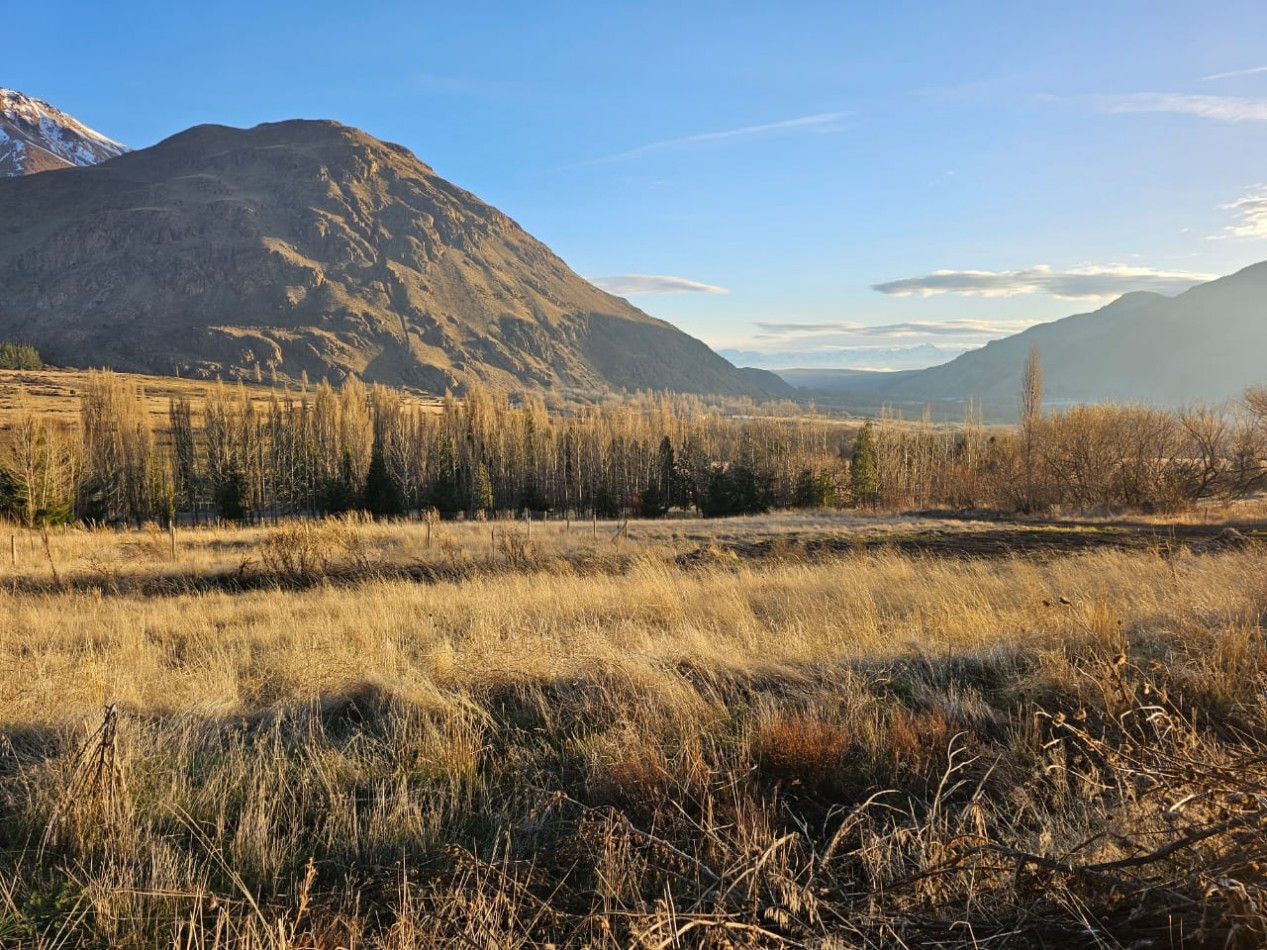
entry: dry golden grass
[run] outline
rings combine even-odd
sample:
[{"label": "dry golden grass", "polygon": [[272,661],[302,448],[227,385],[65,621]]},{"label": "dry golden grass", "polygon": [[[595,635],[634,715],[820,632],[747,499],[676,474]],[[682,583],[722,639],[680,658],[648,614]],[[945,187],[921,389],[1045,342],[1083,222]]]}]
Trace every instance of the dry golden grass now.
[{"label": "dry golden grass", "polygon": [[[499,524],[439,525],[426,548],[426,526],[322,525],[187,532],[173,567],[162,536],[68,533],[50,539],[66,578],[101,573],[108,555],[121,565],[115,583],[35,585],[37,566],[0,592],[0,944],[45,947],[628,947],[1259,946],[1264,938],[1267,769],[1263,762],[1267,580],[1257,548],[1207,555],[1101,551],[1063,558],[970,560],[859,552],[812,558],[791,543],[756,561],[728,553],[724,532],[775,537],[789,522],[775,518],[725,526],[633,525],[623,541],[535,526],[532,540],[498,547]],[[248,557],[265,584],[255,589],[180,586],[144,597],[145,577],[233,571]],[[688,531],[706,531],[719,554],[682,563]],[[422,564],[416,579],[389,568]]]},{"label": "dry golden grass", "polygon": [[[404,521],[377,523],[357,515],[321,520],[288,520],[277,526],[181,525],[173,536],[152,523],[141,530],[60,526],[43,531],[0,525],[0,584],[16,591],[45,587],[94,588],[113,593],[303,585],[325,580],[361,581],[370,576],[456,579],[474,574],[508,570],[611,573],[638,559],[717,565],[755,556],[779,562],[812,561],[821,555],[876,546],[964,555],[1029,551],[1037,547],[1056,554],[1063,547],[1183,547],[1192,540],[1216,538],[1224,520],[1124,523],[1112,519],[1057,525],[823,510],[720,519],[689,518],[647,521],[536,520]],[[1196,534],[1175,537],[1174,528],[1195,528]]]},{"label": "dry golden grass", "polygon": [[872,515],[823,511],[713,520],[697,519],[623,522],[490,520],[376,523],[356,516],[316,521],[290,520],[277,527],[220,525],[178,527],[174,559],[171,535],[152,524],[140,530],[62,526],[43,531],[0,526],[0,584],[24,587],[52,582],[54,573],[67,584],[103,586],[112,590],[151,586],[160,582],[197,581],[229,575],[251,579],[275,571],[291,575],[312,575],[362,566],[389,572],[429,566],[438,569],[458,566],[492,569],[562,561],[626,560],[632,556],[665,558],[711,545],[783,543],[804,539],[836,543],[952,528],[959,533],[990,528],[985,522],[951,522],[934,518]]}]

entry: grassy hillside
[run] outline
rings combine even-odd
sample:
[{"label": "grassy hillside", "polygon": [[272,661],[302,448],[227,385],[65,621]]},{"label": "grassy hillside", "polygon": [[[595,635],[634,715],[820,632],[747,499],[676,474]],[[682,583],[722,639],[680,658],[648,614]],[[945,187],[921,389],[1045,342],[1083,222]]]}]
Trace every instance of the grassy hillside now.
[{"label": "grassy hillside", "polygon": [[[0,433],[10,428],[18,411],[29,407],[40,419],[78,426],[81,408],[80,397],[90,371],[50,368],[38,370],[0,370]],[[168,427],[170,400],[174,398],[188,398],[196,405],[200,404],[210,389],[218,385],[218,381],[138,374],[120,374],[126,384],[138,388],[145,398],[145,407],[155,430],[161,432]],[[300,399],[303,392],[300,384],[288,381],[277,386],[242,382],[253,402],[261,406],[276,394]],[[417,393],[406,393],[408,401],[414,405],[439,406],[438,398]],[[236,381],[228,385],[238,386]]]}]

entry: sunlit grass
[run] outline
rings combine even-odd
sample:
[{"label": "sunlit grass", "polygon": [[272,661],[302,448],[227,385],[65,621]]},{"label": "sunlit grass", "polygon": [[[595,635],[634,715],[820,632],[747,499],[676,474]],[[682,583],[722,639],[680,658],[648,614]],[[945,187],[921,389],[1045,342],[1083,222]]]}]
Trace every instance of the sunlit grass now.
[{"label": "sunlit grass", "polygon": [[[134,555],[118,585],[0,589],[0,848],[0,940],[28,946],[519,947],[963,945],[962,920],[980,937],[1016,932],[1017,947],[1092,929],[1107,941],[1159,934],[1156,914],[1205,923],[1211,935],[1254,934],[1263,881],[1247,855],[1264,840],[1253,796],[1263,779],[1266,578],[1255,548],[1204,556],[1106,550],[1066,557],[975,560],[861,552],[809,558],[795,543],[755,560],[725,555],[724,531],[774,534],[813,521],[769,519],[716,527],[717,556],[681,561],[701,544],[672,523],[637,526],[620,542],[537,525],[530,560],[511,564],[488,532],[524,525],[441,524],[426,547],[426,526],[315,525],[328,565],[303,583],[129,594],[139,579],[172,570],[161,545]],[[193,575],[264,556],[271,528],[190,531],[176,567]],[[1132,859],[1218,823],[1232,795],[1245,821],[1132,870],[1130,877],[1061,868]],[[145,534],[64,533],[52,548],[70,576],[87,551],[150,544]],[[381,569],[418,560],[438,568],[420,579]],[[95,733],[109,707],[118,734]]]}]

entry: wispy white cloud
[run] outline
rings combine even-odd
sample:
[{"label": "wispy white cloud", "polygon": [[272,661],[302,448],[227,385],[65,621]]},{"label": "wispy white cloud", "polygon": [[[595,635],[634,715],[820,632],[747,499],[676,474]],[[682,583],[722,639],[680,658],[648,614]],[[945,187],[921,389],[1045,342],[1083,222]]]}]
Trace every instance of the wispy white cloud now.
[{"label": "wispy white cloud", "polygon": [[873,285],[873,289],[890,296],[932,296],[942,294],[997,297],[1025,294],[1042,294],[1065,299],[1104,298],[1135,291],[1152,291],[1162,293],[1179,293],[1199,283],[1214,279],[1217,275],[1178,271],[1171,271],[1124,265],[1085,266],[1058,271],[1045,264],[1028,268],[1008,271],[940,270],[928,275],[905,278]]},{"label": "wispy white cloud", "polygon": [[671,275],[624,274],[611,276],[588,278],[589,282],[602,290],[621,296],[678,294],[687,293],[728,294],[729,290],[725,288]]},{"label": "wispy white cloud", "polygon": [[1260,66],[1250,68],[1218,73],[1203,77],[1203,81],[1215,81],[1233,78],[1236,78],[1265,73],[1267,73],[1267,66]]},{"label": "wispy white cloud", "polygon": [[1210,236],[1214,238],[1234,237],[1256,239],[1267,238],[1267,185],[1260,184],[1252,188],[1242,197],[1219,206],[1220,210],[1231,211],[1238,219],[1238,223],[1227,227],[1222,233]]},{"label": "wispy white cloud", "polygon": [[1110,95],[1095,95],[1089,98],[1103,111],[1113,113],[1175,113],[1228,122],[1267,121],[1267,99],[1154,92],[1141,92],[1128,94]]},{"label": "wispy white cloud", "polygon": [[814,131],[818,132],[837,131],[839,121],[851,113],[840,111],[805,116],[763,124],[746,126],[727,130],[695,134],[649,143],[609,155],[583,161],[579,165],[590,165],[623,161],[653,153],[729,140],[760,137],[796,131]]}]

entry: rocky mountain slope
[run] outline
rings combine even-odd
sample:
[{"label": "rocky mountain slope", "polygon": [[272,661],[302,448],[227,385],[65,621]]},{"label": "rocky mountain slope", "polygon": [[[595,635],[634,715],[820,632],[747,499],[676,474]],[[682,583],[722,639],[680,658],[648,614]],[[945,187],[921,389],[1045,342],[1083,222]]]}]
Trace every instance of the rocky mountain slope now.
[{"label": "rocky mountain slope", "polygon": [[[915,372],[851,375],[840,379],[834,387],[841,398],[859,404],[961,404],[972,396],[996,417],[1014,414],[1025,360],[1033,344],[1039,344],[1048,406],[1111,400],[1174,406],[1198,400],[1217,401],[1237,396],[1246,386],[1267,384],[1267,265],[1266,261],[1172,297],[1146,292],[1129,293],[1096,311],[1041,324],[962,355],[948,363]],[[805,380],[792,376],[792,382],[804,386]]]},{"label": "rocky mountain slope", "polygon": [[441,391],[476,378],[507,388],[598,390],[648,388],[762,397],[792,393],[774,374],[741,372],[697,340],[588,283],[507,216],[435,174],[408,151],[334,122],[295,120],[243,129],[200,125],[148,148],[73,173],[0,179],[0,337],[34,344],[53,363],[160,373],[243,375],[261,371],[336,380],[354,372],[365,379]]},{"label": "rocky mountain slope", "polygon": [[128,148],[94,131],[48,103],[25,95],[15,90],[0,87],[0,177],[20,176],[60,168],[93,165],[127,152]]}]

